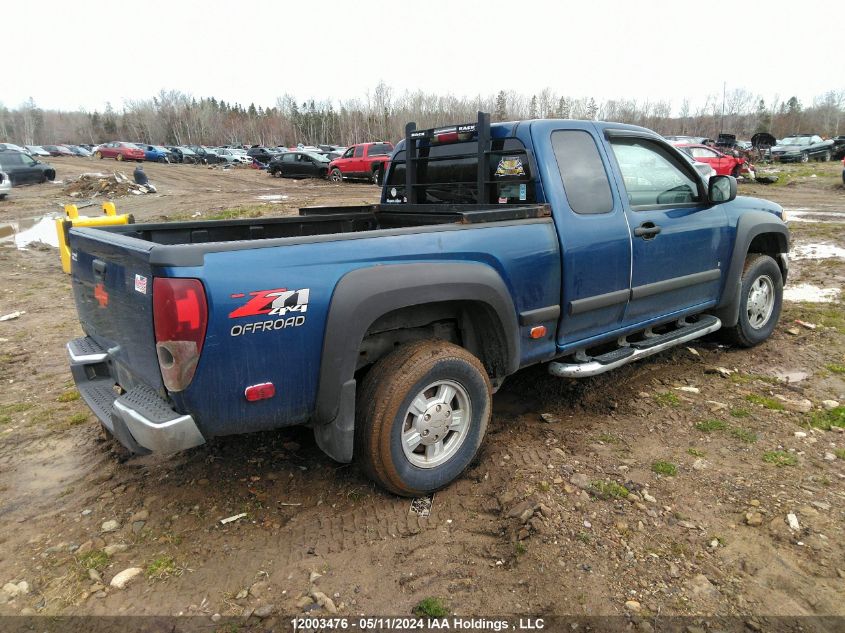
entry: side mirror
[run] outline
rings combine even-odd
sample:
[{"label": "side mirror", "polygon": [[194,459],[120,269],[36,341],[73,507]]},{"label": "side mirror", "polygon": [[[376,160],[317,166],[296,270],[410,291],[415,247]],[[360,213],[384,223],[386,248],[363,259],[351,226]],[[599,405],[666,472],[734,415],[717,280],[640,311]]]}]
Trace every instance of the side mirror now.
[{"label": "side mirror", "polygon": [[737,183],[735,178],[731,176],[716,175],[710,177],[708,185],[708,197],[711,203],[718,204],[731,201],[735,199],[737,194]]}]

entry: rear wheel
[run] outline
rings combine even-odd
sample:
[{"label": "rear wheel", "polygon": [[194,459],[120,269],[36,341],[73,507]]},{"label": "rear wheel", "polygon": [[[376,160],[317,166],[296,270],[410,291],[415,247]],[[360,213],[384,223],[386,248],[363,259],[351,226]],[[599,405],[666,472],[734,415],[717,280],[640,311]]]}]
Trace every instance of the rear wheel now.
[{"label": "rear wheel", "polygon": [[103,159],[103,155],[98,151],[99,152],[95,152],[94,156],[98,159]]},{"label": "rear wheel", "polygon": [[824,163],[825,162],[829,162],[831,160],[832,156],[831,152],[832,151],[828,150],[824,153],[823,158]]},{"label": "rear wheel", "polygon": [[429,493],[449,484],[460,475],[475,457],[483,439],[491,413],[491,385],[485,369],[477,358],[464,349],[445,341],[416,341],[399,348],[379,361],[365,378],[356,402],[355,457],[369,477],[391,492],[405,496],[417,496]]},{"label": "rear wheel", "polygon": [[776,262],[770,256],[762,254],[749,254],[746,259],[741,281],[739,314],[737,325],[723,330],[730,340],[743,347],[752,347],[768,339],[778,322],[782,306],[783,287],[782,274]]},{"label": "rear wheel", "polygon": [[119,153],[118,153],[115,160],[123,162],[124,158],[123,154]]},{"label": "rear wheel", "polygon": [[809,153],[807,152],[803,152],[800,159],[802,163],[806,163],[809,162]]},{"label": "rear wheel", "polygon": [[381,167],[380,167],[372,171],[372,179],[373,183],[377,185],[381,184],[382,171]]},{"label": "rear wheel", "polygon": [[330,181],[336,183],[340,183],[343,181],[343,177],[342,173],[339,169],[335,168],[331,170],[329,177]]},{"label": "rear wheel", "polygon": [[734,178],[738,178],[740,174],[740,169],[739,165],[735,165],[733,169],[731,174]]}]

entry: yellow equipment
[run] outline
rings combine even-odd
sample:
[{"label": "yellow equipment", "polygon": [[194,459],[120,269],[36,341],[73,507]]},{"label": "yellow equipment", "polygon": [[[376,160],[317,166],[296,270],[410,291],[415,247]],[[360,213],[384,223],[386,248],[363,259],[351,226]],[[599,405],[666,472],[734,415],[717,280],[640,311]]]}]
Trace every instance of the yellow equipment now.
[{"label": "yellow equipment", "polygon": [[97,217],[80,216],[78,208],[75,204],[68,204],[64,207],[66,218],[59,218],[55,220],[58,237],[60,258],[63,270],[66,274],[71,274],[71,254],[68,241],[69,231],[71,227],[90,227],[134,224],[134,217],[130,214],[117,214],[114,202],[106,201],[101,206],[104,215]]}]

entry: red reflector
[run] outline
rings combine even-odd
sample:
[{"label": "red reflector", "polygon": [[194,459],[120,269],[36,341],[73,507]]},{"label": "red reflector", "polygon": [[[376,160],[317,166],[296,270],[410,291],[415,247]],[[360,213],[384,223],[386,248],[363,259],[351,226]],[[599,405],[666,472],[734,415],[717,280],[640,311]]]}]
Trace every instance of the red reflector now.
[{"label": "red reflector", "polygon": [[537,339],[541,338],[545,336],[547,332],[547,328],[544,326],[536,326],[530,329],[530,337],[533,339]]},{"label": "red reflector", "polygon": [[269,382],[250,386],[246,388],[244,393],[247,400],[251,402],[272,398],[275,394],[275,388],[273,384]]}]

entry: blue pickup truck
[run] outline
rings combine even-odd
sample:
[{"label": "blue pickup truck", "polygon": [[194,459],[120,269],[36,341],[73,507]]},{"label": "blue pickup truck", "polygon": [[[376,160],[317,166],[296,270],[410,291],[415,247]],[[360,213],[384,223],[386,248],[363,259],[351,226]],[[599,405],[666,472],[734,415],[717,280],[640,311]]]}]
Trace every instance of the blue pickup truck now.
[{"label": "blue pickup truck", "polygon": [[615,123],[543,120],[490,124],[489,116],[481,112],[475,123],[419,131],[412,123],[392,154],[378,205],[301,209],[300,216],[69,229],[73,290],[85,336],[68,344],[72,371],[81,394],[111,434],[134,453],[169,452],[195,447],[214,437],[305,424],[312,426],[317,444],[337,462],[356,461],[378,484],[399,495],[419,495],[438,489],[458,477],[478,452],[491,414],[491,397],[510,373],[540,362],[561,379],[591,376],[720,330],[739,345],[749,347],[768,339],[780,316],[789,237],[780,206],[765,200],[737,197],[734,178],[714,175],[707,183],[680,152],[648,129]]}]

